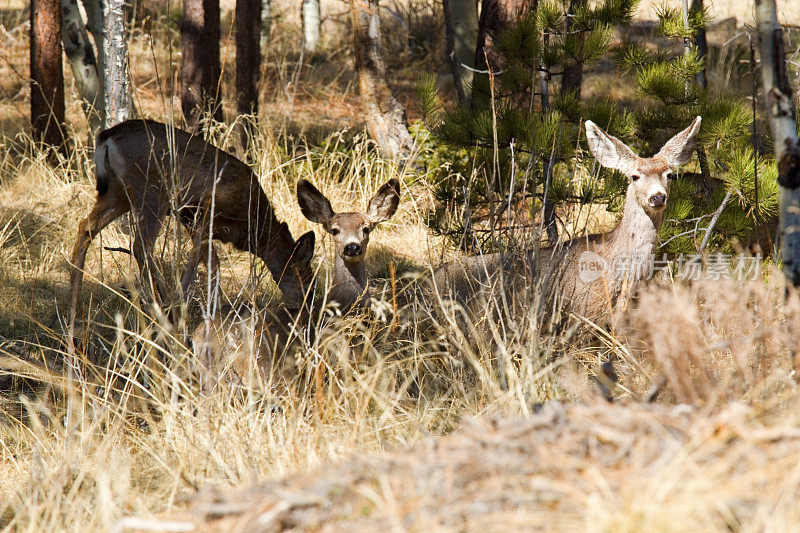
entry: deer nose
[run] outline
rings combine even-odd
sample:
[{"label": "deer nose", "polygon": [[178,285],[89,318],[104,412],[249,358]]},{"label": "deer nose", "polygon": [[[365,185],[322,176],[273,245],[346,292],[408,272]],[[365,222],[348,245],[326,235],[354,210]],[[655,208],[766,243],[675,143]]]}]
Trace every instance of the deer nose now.
[{"label": "deer nose", "polygon": [[345,256],[351,256],[349,257],[357,256],[361,255],[362,251],[362,246],[357,243],[348,243],[343,250]]},{"label": "deer nose", "polygon": [[658,193],[650,197],[649,202],[652,207],[660,207],[666,205],[667,198],[665,194]]}]

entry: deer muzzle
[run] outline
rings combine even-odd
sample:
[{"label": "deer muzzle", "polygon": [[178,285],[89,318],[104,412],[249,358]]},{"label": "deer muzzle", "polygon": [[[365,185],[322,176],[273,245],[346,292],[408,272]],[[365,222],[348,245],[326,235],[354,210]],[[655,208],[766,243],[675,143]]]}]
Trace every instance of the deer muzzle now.
[{"label": "deer muzzle", "polygon": [[658,193],[651,196],[648,200],[650,207],[655,208],[662,208],[666,205],[667,199],[667,195],[660,193]]},{"label": "deer muzzle", "polygon": [[352,258],[358,257],[363,254],[363,249],[361,245],[357,243],[349,243],[343,247],[343,252],[344,256]]}]

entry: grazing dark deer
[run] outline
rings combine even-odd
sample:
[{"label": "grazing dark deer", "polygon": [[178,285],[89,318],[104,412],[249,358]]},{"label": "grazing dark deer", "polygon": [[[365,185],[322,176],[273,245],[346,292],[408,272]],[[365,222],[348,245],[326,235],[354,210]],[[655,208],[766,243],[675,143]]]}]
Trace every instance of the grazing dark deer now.
[{"label": "grazing dark deer", "polygon": [[157,291],[165,297],[164,283],[152,266],[152,248],[167,215],[175,214],[190,233],[194,244],[181,285],[185,296],[189,293],[199,262],[210,255],[212,269],[218,262],[210,238],[232,244],[238,249],[252,253],[264,262],[281,290],[286,305],[295,308],[300,307],[313,278],[311,267],[314,245],[314,232],[308,232],[295,242],[285,223],[279,221],[254,172],[240,160],[195,136],[176,128],[150,120],[129,120],[104,131],[98,136],[95,158],[97,186],[97,199],[89,215],[80,223],[76,242],[71,257],[71,312],[68,348],[73,349],[74,327],[78,295],[88,248],[95,236],[115,219],[130,211],[133,215],[134,244],[132,252],[145,279],[151,279]]}]

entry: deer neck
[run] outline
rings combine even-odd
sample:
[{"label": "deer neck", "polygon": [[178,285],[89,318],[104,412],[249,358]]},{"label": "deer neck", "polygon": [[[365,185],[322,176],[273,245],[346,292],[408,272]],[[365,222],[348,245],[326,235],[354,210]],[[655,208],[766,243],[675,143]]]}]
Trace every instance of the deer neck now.
[{"label": "deer neck", "polygon": [[346,261],[338,254],[336,254],[334,264],[334,274],[330,297],[331,301],[337,303],[344,311],[357,304],[360,305],[367,301],[369,297],[365,261],[351,262]]},{"label": "deer neck", "polygon": [[615,265],[624,261],[626,265],[630,265],[630,271],[635,278],[641,278],[648,273],[651,257],[658,239],[658,233],[663,217],[663,212],[650,214],[637,201],[633,185],[629,185],[622,217],[617,227],[608,234],[605,239],[606,259]]},{"label": "deer neck", "polygon": [[294,252],[295,242],[285,222],[279,222],[270,208],[264,221],[262,227],[267,229],[261,230],[261,237],[257,246],[256,254],[264,263],[283,294],[285,304],[290,307],[300,306],[304,299],[304,288],[284,283],[291,274],[286,270]]}]

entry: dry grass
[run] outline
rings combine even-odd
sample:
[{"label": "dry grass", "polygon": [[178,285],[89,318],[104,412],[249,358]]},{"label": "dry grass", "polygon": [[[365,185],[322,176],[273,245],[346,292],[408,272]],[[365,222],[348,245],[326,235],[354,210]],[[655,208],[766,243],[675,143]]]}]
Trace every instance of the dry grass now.
[{"label": "dry grass", "polygon": [[[73,100],[68,117],[75,129],[73,149],[53,166],[27,139],[24,88],[26,40],[18,5],[7,4],[0,66],[0,360],[0,529],[11,531],[85,531],[166,528],[166,520],[185,519],[192,528],[469,530],[515,528],[616,530],[749,530],[798,528],[798,394],[796,380],[799,319],[796,294],[785,297],[780,274],[768,269],[761,280],[738,284],[654,282],[612,331],[540,333],[534,313],[485,319],[487,338],[467,339],[455,328],[453,310],[433,296],[416,291],[411,280],[458,252],[427,231],[425,221],[432,206],[432,175],[379,160],[360,132],[350,61],[341,44],[341,5],[327,4],[327,47],[300,72],[299,84],[287,85],[297,61],[295,7],[276,3],[285,17],[266,58],[270,70],[263,87],[264,121],[245,159],[254,166],[279,215],[295,235],[318,230],[320,281],[327,279],[330,249],[323,233],[299,214],[293,192],[298,178],[311,179],[339,208],[363,208],[378,186],[393,176],[401,179],[403,196],[399,212],[371,237],[369,268],[378,298],[375,315],[332,321],[324,334],[299,346],[295,376],[278,376],[251,390],[227,384],[201,395],[183,328],[173,328],[158,311],[145,311],[136,291],[142,285],[130,255],[102,250],[102,246],[130,248],[130,233],[124,219],[109,227],[90,249],[81,308],[83,379],[68,381],[63,367],[68,255],[77,225],[95,198],[90,156],[81,112]],[[156,20],[151,30],[134,32],[132,54],[139,110],[170,121],[176,29]],[[225,297],[261,305],[276,295],[275,284],[251,256],[222,247]],[[168,276],[179,277],[187,247],[168,230],[158,246],[158,260]],[[592,376],[611,358],[620,376],[616,405],[606,405]],[[214,132],[216,143],[238,150],[229,127]],[[573,216],[580,226],[596,224],[586,209]],[[183,317],[189,329],[201,319],[197,306]],[[658,406],[641,403],[661,383]],[[411,76],[403,74],[397,85],[410,90]],[[234,68],[231,44],[226,56],[226,69]]]},{"label": "dry grass", "polygon": [[444,438],[429,438],[407,450],[375,456],[361,456],[304,473],[234,491],[204,490],[190,504],[191,515],[175,516],[161,523],[194,524],[198,531],[369,531],[386,530],[421,531],[731,531],[793,530],[800,518],[795,499],[799,496],[797,456],[800,451],[796,401],[779,415],[743,404],[733,404],[712,416],[687,406],[669,407],[637,404],[615,405],[600,403],[571,405],[548,403],[526,419],[487,417],[465,420],[462,430]]},{"label": "dry grass", "polygon": [[[740,24],[754,25],[754,19],[753,2],[745,0],[706,0],[705,4],[715,18],[720,19],[731,17],[736,17]],[[796,0],[777,0],[778,13],[781,21],[786,24],[797,24],[800,16],[800,2]],[[656,19],[657,7],[661,2],[650,2],[644,1],[638,14],[642,18],[652,20]],[[675,0],[670,0],[665,3],[674,7],[680,7],[682,3]]]}]

